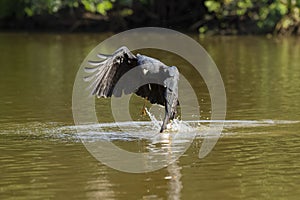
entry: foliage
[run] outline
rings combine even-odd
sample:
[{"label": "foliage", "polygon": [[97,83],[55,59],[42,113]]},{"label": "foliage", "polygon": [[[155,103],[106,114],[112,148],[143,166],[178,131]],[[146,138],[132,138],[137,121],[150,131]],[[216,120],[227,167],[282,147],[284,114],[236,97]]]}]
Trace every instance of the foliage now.
[{"label": "foliage", "polygon": [[[277,30],[279,26],[285,29],[291,26],[297,25],[299,28],[299,16],[300,0],[238,0],[206,0],[204,4],[207,8],[208,14],[212,16],[220,23],[219,27],[229,27],[229,23],[233,21],[244,22],[254,22],[257,26],[256,28],[257,32],[270,32],[273,30]],[[199,31],[202,32],[208,29],[204,25],[204,27],[200,27]],[[291,15],[294,17],[289,17]]]},{"label": "foliage", "polygon": [[287,8],[288,8],[287,12],[280,20],[277,24],[275,28],[275,31],[276,33],[285,35],[287,34],[291,34],[295,32],[299,32],[297,33],[300,34],[300,0],[294,1],[290,0],[286,2],[287,4]]},{"label": "foliage", "polygon": [[[54,14],[61,10],[65,8],[77,8],[81,5],[83,5],[86,11],[95,13],[99,13],[106,16],[108,10],[112,9],[114,0],[58,0],[0,0],[0,18],[3,18],[18,14],[24,17],[28,16],[30,17],[35,15],[50,14]],[[16,4],[19,9],[15,9]]]},{"label": "foliage", "polygon": [[15,0],[1,0],[0,3],[0,19],[13,16],[17,18],[21,18],[24,14],[24,3],[23,1]]},{"label": "foliage", "polygon": [[112,1],[108,0],[96,1],[98,0],[83,0],[80,2],[84,5],[85,9],[86,10],[94,13],[97,12],[103,15],[106,15],[108,10],[112,9],[113,7]]},{"label": "foliage", "polygon": [[[50,16],[54,15],[59,17],[66,10],[79,13],[90,13],[94,15],[106,16],[110,20],[118,18],[119,22],[125,24],[131,23],[135,26],[143,25],[148,26],[159,25],[168,26],[168,21],[178,23],[178,27],[193,27],[193,29],[197,28],[199,32],[204,34],[208,32],[227,33],[270,33],[291,34],[296,33],[300,34],[300,0],[204,0],[197,3],[193,0],[179,1],[172,0],[167,2],[158,0],[0,0],[0,22],[5,23],[6,19],[19,20],[45,15]],[[199,7],[195,7],[195,3],[201,6],[199,11]],[[124,19],[125,16],[133,16],[130,18]],[[187,26],[187,22],[192,23]],[[185,14],[182,14],[185,8]],[[190,14],[195,12],[199,14]]]}]

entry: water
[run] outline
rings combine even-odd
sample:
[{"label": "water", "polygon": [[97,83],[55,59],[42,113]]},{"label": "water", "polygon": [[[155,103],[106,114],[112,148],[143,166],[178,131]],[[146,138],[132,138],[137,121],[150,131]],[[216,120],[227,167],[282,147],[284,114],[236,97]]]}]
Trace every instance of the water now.
[{"label": "water", "polygon": [[[108,140],[122,148],[134,152],[148,152],[168,148],[168,139],[176,134],[177,129],[166,133],[169,137],[163,138],[155,131],[159,129],[158,122],[140,114],[144,101],[134,96],[130,101],[131,116],[138,122],[123,122],[116,126],[110,113],[109,100],[97,100],[96,106],[100,123],[96,125],[74,126],[71,107],[73,84],[78,67],[89,51],[101,41],[112,34],[54,34],[0,33],[0,165],[0,199],[224,199],[298,199],[300,179],[300,122],[300,70],[298,62],[300,58],[300,38],[269,39],[262,37],[216,37],[200,38],[191,36],[203,45],[215,61],[222,75],[226,89],[228,110],[223,132],[215,147],[205,159],[197,158],[210,121],[210,99],[205,85],[201,78],[194,76],[194,71],[189,68],[187,61],[165,52],[150,50],[142,52],[151,56],[158,57],[164,62],[177,65],[189,80],[198,94],[201,116],[194,116],[193,120],[183,122],[177,121],[177,128],[190,128],[191,133],[195,133],[195,138],[186,152],[176,161],[167,167],[153,172],[138,174],[123,173],[110,168],[95,159],[82,144],[81,140]],[[159,109],[146,104],[157,120],[161,120]],[[179,148],[184,144],[187,133],[174,146]]]}]

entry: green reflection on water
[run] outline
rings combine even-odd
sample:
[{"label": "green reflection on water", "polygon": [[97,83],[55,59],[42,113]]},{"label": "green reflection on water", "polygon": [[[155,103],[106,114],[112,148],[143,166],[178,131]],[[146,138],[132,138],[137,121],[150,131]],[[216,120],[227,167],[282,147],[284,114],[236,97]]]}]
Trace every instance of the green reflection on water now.
[{"label": "green reflection on water", "polygon": [[[74,78],[81,62],[92,48],[111,34],[52,34],[0,33],[0,172],[0,199],[43,199],[47,198],[64,199],[68,198],[87,199],[140,199],[144,198],[183,199],[244,199],[248,198],[259,199],[297,199],[299,195],[300,154],[299,123],[269,126],[237,126],[233,128],[226,128],[222,137],[210,155],[203,160],[198,160],[197,156],[202,139],[196,139],[189,150],[181,159],[167,168],[147,174],[128,174],[119,172],[109,168],[95,160],[75,138],[68,131],[61,133],[58,128],[73,123],[71,107],[71,96]],[[300,69],[299,65],[300,53],[300,38],[269,39],[262,37],[211,37],[200,39],[200,43],[204,46],[215,61],[222,75],[226,89],[228,106],[227,119],[248,120],[274,119],[295,121],[300,119]],[[200,119],[210,118],[210,99],[204,82],[189,66],[185,60],[169,53],[152,50],[142,51],[168,64],[178,66],[180,70],[192,84],[198,96],[202,115]],[[112,121],[108,100],[97,100],[98,117],[101,122]],[[144,120],[138,113],[144,101],[138,98],[133,98],[131,107],[133,119]],[[139,141],[130,141],[128,145],[134,144],[139,148],[145,148]],[[126,147],[126,141],[121,143]]]},{"label": "green reflection on water", "polygon": [[300,39],[298,38],[268,39],[263,37],[252,37],[231,37],[209,38],[201,40],[200,42],[212,56],[218,66],[224,80],[227,94],[228,106],[227,118],[232,119],[300,119],[299,101],[300,97],[300,70],[298,61],[299,59],[300,45],[299,47]]}]

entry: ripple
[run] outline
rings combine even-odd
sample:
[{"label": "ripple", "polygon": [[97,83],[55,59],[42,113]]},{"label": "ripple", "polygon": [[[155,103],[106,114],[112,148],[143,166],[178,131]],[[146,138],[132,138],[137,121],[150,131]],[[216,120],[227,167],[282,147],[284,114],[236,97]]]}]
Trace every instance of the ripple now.
[{"label": "ripple", "polygon": [[[266,134],[271,133],[265,129],[256,131],[253,128],[267,127],[274,128],[281,126],[295,124],[300,124],[300,121],[290,120],[277,120],[267,119],[265,120],[224,120],[226,121],[218,120],[199,120],[183,121],[175,120],[171,125],[170,129],[163,134],[159,134],[159,126],[155,125],[152,121],[133,121],[104,123],[80,125],[73,125],[56,122],[49,122],[45,123],[41,122],[15,123],[3,123],[0,129],[0,135],[30,135],[48,138],[71,138],[88,139],[121,140],[127,141],[139,140],[143,139],[148,140],[154,140],[165,134],[175,134],[180,132],[182,139],[184,139],[184,135],[188,136],[195,133],[197,137],[205,137],[207,132],[211,130],[213,125],[218,125],[223,124],[224,129],[222,134],[223,136],[240,134],[238,135],[249,134]],[[251,129],[247,134],[247,128],[251,128]],[[160,120],[154,123],[161,123]]]}]

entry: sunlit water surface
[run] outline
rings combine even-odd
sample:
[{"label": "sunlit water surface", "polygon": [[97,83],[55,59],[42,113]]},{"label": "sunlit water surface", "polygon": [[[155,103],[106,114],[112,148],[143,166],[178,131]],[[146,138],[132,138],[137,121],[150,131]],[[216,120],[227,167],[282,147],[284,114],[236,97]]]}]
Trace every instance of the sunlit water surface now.
[{"label": "sunlit water surface", "polygon": [[[109,99],[97,99],[96,106],[99,124],[74,126],[71,107],[73,82],[81,62],[91,49],[111,34],[51,34],[1,33],[0,38],[0,152],[0,199],[298,199],[300,195],[300,104],[300,70],[298,62],[300,58],[300,38],[274,39],[267,39],[263,37],[212,37],[200,39],[196,36],[191,36],[203,45],[215,61],[222,75],[227,95],[227,116],[222,134],[213,150],[204,159],[199,159],[198,155],[204,139],[208,138],[209,125],[222,123],[218,121],[210,121],[210,99],[204,82],[190,67],[186,61],[172,54],[149,50],[142,52],[158,58],[170,65],[176,65],[190,82],[198,96],[200,115],[189,121],[176,120],[169,131],[159,135],[160,117],[156,115],[156,120],[139,114],[145,101],[135,96],[130,101],[130,112],[135,122],[122,122],[114,124],[109,105]],[[121,148],[133,152],[147,152],[168,149],[171,142],[179,152],[184,146],[192,134],[194,139],[185,153],[177,160],[168,166],[154,172],[135,174],[121,172],[106,166],[94,158],[81,142],[110,141]],[[180,132],[174,140],[169,140]]]}]

